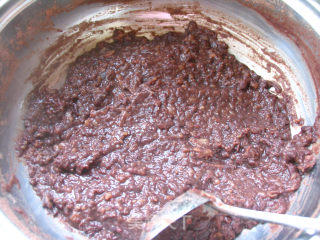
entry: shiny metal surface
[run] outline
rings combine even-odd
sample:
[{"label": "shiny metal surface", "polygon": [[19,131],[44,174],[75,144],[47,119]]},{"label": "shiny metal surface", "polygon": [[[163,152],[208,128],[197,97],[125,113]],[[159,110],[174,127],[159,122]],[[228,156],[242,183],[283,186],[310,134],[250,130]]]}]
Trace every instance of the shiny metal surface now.
[{"label": "shiny metal surface", "polygon": [[171,201],[165,204],[157,214],[153,216],[151,220],[147,222],[143,229],[143,232],[141,233],[140,240],[149,240],[153,239],[161,232],[168,227],[177,220],[179,219],[189,212],[198,207],[206,203],[210,202],[210,199],[204,196],[203,196],[192,190],[189,190]]},{"label": "shiny metal surface", "polygon": [[150,240],[155,238],[166,228],[192,210],[205,204],[208,207],[214,211],[213,216],[218,212],[221,212],[230,215],[266,222],[272,222],[272,223],[284,225],[306,231],[312,231],[318,234],[320,233],[320,219],[283,214],[272,213],[236,207],[225,204],[217,197],[209,193],[195,189],[191,189],[164,205],[162,209],[155,215],[152,218],[146,225],[140,237],[140,240]]},{"label": "shiny metal surface", "polygon": [[[60,56],[66,56],[70,58],[49,74],[49,82],[53,86],[57,84],[51,80],[59,76],[63,76],[64,64],[72,61],[81,51],[69,56],[67,54],[77,39],[81,39],[86,50],[92,48],[96,42],[110,35],[109,27],[120,27],[127,26],[142,27],[141,34],[147,35],[148,31],[163,32],[166,25],[181,31],[185,23],[192,19],[196,20],[199,24],[221,31],[220,37],[230,45],[230,52],[266,79],[277,81],[282,77],[288,80],[281,83],[283,87],[288,86],[296,100],[295,109],[305,120],[305,125],[312,125],[316,116],[320,81],[313,72],[312,63],[308,61],[313,57],[313,64],[320,65],[320,12],[319,1],[313,0],[202,0],[197,1],[177,0],[170,1],[143,0],[127,2],[121,1],[110,1],[106,3],[87,1],[73,9],[51,17],[55,28],[37,31],[23,38],[27,43],[19,49],[9,47],[14,58],[21,60],[16,64],[1,62],[0,73],[0,153],[0,179],[3,185],[10,181],[11,176],[16,175],[20,183],[20,188],[15,184],[9,194],[0,187],[0,217],[4,222],[8,219],[29,238],[48,239],[66,239],[66,237],[83,238],[76,232],[66,228],[57,220],[48,215],[42,207],[41,201],[34,193],[28,181],[27,172],[23,164],[16,159],[14,143],[21,125],[21,117],[24,98],[33,86],[27,79],[40,63],[50,64],[50,60],[61,60]],[[10,0],[0,8],[0,47],[6,48],[19,37],[18,32],[28,33],[27,22],[33,19],[41,23],[47,19],[45,11],[52,8],[55,1],[58,7],[69,5],[73,1],[69,0],[46,1],[42,0]],[[304,216],[318,216],[320,211],[320,168],[319,164],[304,179],[301,187],[293,198],[289,213]],[[288,228],[276,228],[268,223],[243,232],[237,239],[310,239],[309,234],[305,235]],[[56,49],[49,58],[42,58],[45,49],[54,44],[61,35],[68,35],[69,40],[64,47]],[[79,35],[75,26],[84,21],[90,22],[107,20],[105,24],[98,26],[88,24],[88,28]],[[282,69],[283,76],[275,71],[268,72],[267,67],[268,60]],[[268,50],[271,54],[281,58],[282,62],[269,56],[262,60],[259,56],[263,54],[262,49]],[[298,34],[290,37],[283,27],[288,23]],[[165,6],[184,10],[172,14]],[[303,46],[307,46],[310,52],[303,52]],[[97,28],[104,33],[99,35],[95,32]],[[209,17],[215,21],[210,21],[205,17]],[[293,133],[299,130],[293,129]]]}]

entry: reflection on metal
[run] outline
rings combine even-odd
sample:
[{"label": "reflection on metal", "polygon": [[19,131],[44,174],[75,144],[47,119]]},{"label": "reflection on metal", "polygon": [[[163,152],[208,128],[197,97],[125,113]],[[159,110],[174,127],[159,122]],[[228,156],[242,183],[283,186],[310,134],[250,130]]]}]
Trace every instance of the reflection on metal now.
[{"label": "reflection on metal", "polygon": [[7,25],[11,21],[20,13],[29,6],[37,0],[22,0],[18,1],[10,0],[6,0],[8,1],[0,2],[0,7],[1,7],[5,4],[10,1],[10,3],[11,5],[9,10],[5,12],[1,17],[0,15],[0,33]]},{"label": "reflection on metal", "polygon": [[6,4],[6,3],[10,1],[11,0],[0,0],[0,8]]},{"label": "reflection on metal", "polygon": [[317,8],[317,11],[316,11],[309,6],[307,5],[308,1],[301,1],[283,0],[283,2],[284,2],[289,6],[296,12],[304,19],[308,22],[313,29],[320,35],[320,11],[319,13],[320,6],[316,2],[310,1],[310,4],[311,2],[313,6]]}]

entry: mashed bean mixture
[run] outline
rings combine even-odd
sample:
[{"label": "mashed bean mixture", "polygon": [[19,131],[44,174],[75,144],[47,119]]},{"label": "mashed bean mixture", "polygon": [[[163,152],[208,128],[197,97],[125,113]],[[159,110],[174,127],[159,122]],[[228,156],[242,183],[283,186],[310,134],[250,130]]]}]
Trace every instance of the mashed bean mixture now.
[{"label": "mashed bean mixture", "polygon": [[[302,127],[301,133],[292,138],[290,131],[290,116],[287,104],[288,97],[278,85],[264,80],[228,53],[228,47],[224,42],[218,41],[216,33],[191,22],[184,33],[169,32],[152,40],[136,36],[135,32],[125,33],[120,30],[115,30],[112,43],[101,42],[92,50],[79,57],[69,68],[65,84],[57,91],[44,86],[35,88],[28,98],[24,122],[24,130],[18,142],[19,155],[26,160],[32,186],[43,201],[44,207],[93,239],[138,239],[142,223],[148,220],[166,203],[191,188],[201,189],[215,194],[228,204],[248,208],[283,213],[288,209],[288,197],[300,186],[302,174],[316,163],[307,147],[316,140],[313,127]],[[158,239],[233,239],[244,228],[252,227],[254,222],[220,214],[212,218],[195,210],[183,230],[177,221],[175,228],[168,228]],[[270,88],[275,88],[276,94],[271,92]]]}]

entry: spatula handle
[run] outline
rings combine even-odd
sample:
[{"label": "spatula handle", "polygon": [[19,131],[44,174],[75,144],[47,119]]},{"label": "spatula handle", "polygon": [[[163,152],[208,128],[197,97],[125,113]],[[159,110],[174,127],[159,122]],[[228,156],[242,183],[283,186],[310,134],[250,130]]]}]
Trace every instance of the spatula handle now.
[{"label": "spatula handle", "polygon": [[268,222],[285,225],[303,230],[313,230],[319,233],[320,231],[320,219],[312,218],[308,217],[296,216],[285,214],[280,214],[253,210],[242,208],[227,205],[221,202],[222,203],[213,203],[213,208],[220,211],[231,215],[248,218]]}]

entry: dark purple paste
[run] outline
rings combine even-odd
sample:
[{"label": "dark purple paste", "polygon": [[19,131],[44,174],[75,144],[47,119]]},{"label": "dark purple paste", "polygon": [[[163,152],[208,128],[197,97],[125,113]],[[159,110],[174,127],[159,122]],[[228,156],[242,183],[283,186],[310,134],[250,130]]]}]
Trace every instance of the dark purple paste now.
[{"label": "dark purple paste", "polygon": [[[164,204],[191,188],[195,188],[211,192],[228,204],[248,208],[283,213],[287,210],[289,195],[299,188],[302,174],[316,164],[308,147],[316,140],[313,127],[303,127],[299,136],[291,137],[288,104],[288,98],[278,85],[264,80],[228,53],[228,47],[224,42],[218,41],[216,33],[191,22],[184,33],[169,32],[152,40],[136,36],[135,32],[125,33],[119,29],[114,32],[113,43],[101,42],[92,50],[79,57],[69,68],[65,84],[59,91],[40,86],[33,90],[29,97],[24,120],[24,130],[18,142],[19,154],[26,160],[32,186],[43,201],[44,207],[93,239],[139,239],[141,224],[151,218]],[[157,239],[232,239],[246,227],[250,229],[254,224],[250,221],[223,215],[210,218],[195,211],[194,216],[189,219],[184,230],[169,228]],[[272,86],[277,90],[277,95],[268,91]]]}]

